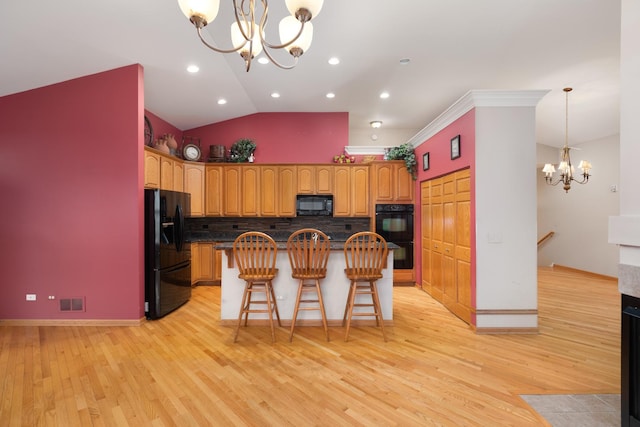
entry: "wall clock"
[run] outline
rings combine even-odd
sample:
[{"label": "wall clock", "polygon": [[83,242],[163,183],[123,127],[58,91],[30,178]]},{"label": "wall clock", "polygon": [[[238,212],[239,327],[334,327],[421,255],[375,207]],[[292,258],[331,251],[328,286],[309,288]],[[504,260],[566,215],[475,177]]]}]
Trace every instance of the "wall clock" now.
[{"label": "wall clock", "polygon": [[192,161],[197,161],[199,160],[201,156],[201,152],[200,147],[194,144],[188,144],[184,146],[183,151],[183,157],[185,160]]}]

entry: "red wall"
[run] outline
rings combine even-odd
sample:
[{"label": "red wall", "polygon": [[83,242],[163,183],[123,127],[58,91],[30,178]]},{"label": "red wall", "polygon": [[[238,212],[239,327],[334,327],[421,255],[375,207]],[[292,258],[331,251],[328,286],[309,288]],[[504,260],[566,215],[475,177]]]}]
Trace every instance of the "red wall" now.
[{"label": "red wall", "polygon": [[[140,319],[143,315],[142,185],[143,179],[143,84],[142,69],[138,64],[0,98],[0,195],[2,202],[1,240],[4,248],[0,263],[2,282],[0,289],[0,319]],[[59,312],[57,299],[84,296],[86,312]],[[25,293],[36,293],[37,302],[25,302]]]},{"label": "red wall", "polygon": [[168,122],[157,116],[151,112],[145,109],[145,114],[148,118],[151,123],[154,134],[154,141],[166,134],[173,134],[180,148],[180,146],[183,136],[183,132]]},{"label": "red wall", "polygon": [[[418,163],[418,174],[415,197],[416,202],[415,206],[416,212],[415,216],[416,228],[414,240],[415,241],[416,279],[418,285],[422,284],[421,269],[422,240],[421,235],[421,201],[420,183],[465,168],[470,168],[471,176],[471,223],[475,225],[475,108],[468,112],[419,146],[415,150]],[[472,307],[476,306],[476,276],[475,272],[476,236],[472,229],[471,238],[471,289]],[[455,135],[460,135],[460,158],[451,160],[450,141]],[[429,167],[428,171],[423,171],[423,155],[429,152]],[[475,315],[472,315],[472,324],[475,324]]]},{"label": "red wall", "polygon": [[235,141],[241,138],[252,138],[257,146],[255,153],[256,163],[332,163],[334,155],[343,153],[344,147],[348,145],[348,113],[260,113],[221,122],[185,131],[183,136],[200,137],[203,162],[209,157],[209,145],[224,145],[228,150]]}]

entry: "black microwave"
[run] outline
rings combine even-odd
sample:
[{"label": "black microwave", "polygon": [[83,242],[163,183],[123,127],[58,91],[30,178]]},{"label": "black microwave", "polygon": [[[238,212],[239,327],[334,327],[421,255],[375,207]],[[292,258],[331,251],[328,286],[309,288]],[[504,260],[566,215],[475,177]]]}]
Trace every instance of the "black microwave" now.
[{"label": "black microwave", "polygon": [[297,216],[333,216],[333,195],[297,195],[296,206]]}]

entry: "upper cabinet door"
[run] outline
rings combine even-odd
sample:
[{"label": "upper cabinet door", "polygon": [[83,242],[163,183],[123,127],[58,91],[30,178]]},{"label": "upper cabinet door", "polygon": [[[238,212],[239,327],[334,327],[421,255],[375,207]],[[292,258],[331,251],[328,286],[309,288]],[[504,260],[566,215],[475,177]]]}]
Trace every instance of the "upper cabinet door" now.
[{"label": "upper cabinet door", "polygon": [[207,165],[205,169],[206,174],[205,189],[205,216],[223,216],[223,200],[222,196],[223,182],[223,167],[219,166]]},{"label": "upper cabinet door", "polygon": [[297,170],[296,166],[293,165],[289,166],[278,166],[278,185],[277,189],[278,199],[278,208],[277,215],[283,217],[292,217],[296,216],[296,190]]},{"label": "upper cabinet door", "polygon": [[241,166],[241,187],[240,208],[242,216],[260,216],[260,199],[259,195],[260,191],[260,171],[261,167],[257,166]]},{"label": "upper cabinet door", "polygon": [[276,166],[267,165],[260,167],[260,189],[259,193],[260,201],[260,212],[261,216],[277,216],[278,212],[278,200],[279,196],[278,191],[278,167]]},{"label": "upper cabinet door", "polygon": [[157,153],[151,151],[145,147],[144,156],[145,162],[144,169],[144,186],[148,188],[160,188],[160,155]]},{"label": "upper cabinet door", "polygon": [[205,212],[204,202],[205,198],[205,168],[204,164],[188,163],[184,163],[184,191],[189,193],[191,196],[191,216],[204,216]]},{"label": "upper cabinet door", "polygon": [[315,166],[311,165],[301,165],[297,167],[297,194],[314,194],[315,190],[315,178],[316,170]]},{"label": "upper cabinet door", "polygon": [[353,166],[351,171],[352,191],[351,197],[352,205],[352,216],[369,216],[370,212],[370,187],[369,166]]},{"label": "upper cabinet door", "polygon": [[242,200],[241,195],[241,172],[239,166],[224,166],[223,189],[222,195],[224,216],[241,216],[241,204]]}]

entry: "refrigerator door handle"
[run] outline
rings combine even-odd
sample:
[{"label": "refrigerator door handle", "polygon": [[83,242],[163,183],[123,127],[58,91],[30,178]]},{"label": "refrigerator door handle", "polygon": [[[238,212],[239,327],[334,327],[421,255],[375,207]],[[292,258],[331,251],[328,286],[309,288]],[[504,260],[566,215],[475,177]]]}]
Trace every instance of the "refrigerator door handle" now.
[{"label": "refrigerator door handle", "polygon": [[174,221],[175,222],[174,233],[174,240],[177,252],[178,251],[179,253],[182,249],[184,241],[184,219],[182,209],[180,205],[176,205],[176,209]]}]

